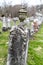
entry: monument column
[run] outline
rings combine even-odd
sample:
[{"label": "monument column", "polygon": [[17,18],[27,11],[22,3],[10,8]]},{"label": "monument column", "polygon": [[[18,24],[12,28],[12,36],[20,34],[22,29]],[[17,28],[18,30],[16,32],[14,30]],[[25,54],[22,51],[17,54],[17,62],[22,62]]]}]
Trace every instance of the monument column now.
[{"label": "monument column", "polygon": [[7,65],[27,65],[27,61],[26,63],[27,59],[28,47],[29,36],[28,38],[28,30],[26,26],[25,28],[26,23],[25,25],[24,21],[26,17],[27,11],[26,12],[24,8],[23,7],[20,11],[19,9],[19,14],[20,24],[18,26],[14,26],[14,27],[15,28],[11,29],[10,34],[9,43],[8,56],[7,61]]}]

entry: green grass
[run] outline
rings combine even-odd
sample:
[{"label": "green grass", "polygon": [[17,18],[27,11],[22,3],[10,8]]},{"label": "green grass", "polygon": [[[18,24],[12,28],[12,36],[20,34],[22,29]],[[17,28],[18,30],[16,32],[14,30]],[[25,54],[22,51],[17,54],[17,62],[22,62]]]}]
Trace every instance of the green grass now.
[{"label": "green grass", "polygon": [[[6,65],[6,61],[5,63],[7,57],[8,47],[7,43],[9,38],[8,39],[9,34],[9,31],[5,32],[2,32],[2,34],[0,34],[0,65]],[[2,22],[0,20],[0,31],[2,31]]]},{"label": "green grass", "polygon": [[39,31],[37,32],[39,33],[34,34],[33,40],[30,40],[28,52],[28,60],[27,61],[28,65],[43,65],[43,23],[40,27]]},{"label": "green grass", "polygon": [[[29,44],[28,53],[28,57],[27,64],[30,65],[43,65],[43,23],[40,28],[38,33],[34,34],[34,35],[33,39],[35,40],[30,40]],[[9,31],[6,32],[2,32],[2,34],[0,34],[0,65],[6,65],[6,60],[8,51],[8,47],[7,43],[9,39],[8,35],[9,37]],[[2,29],[2,22],[0,20],[0,32]],[[17,22],[16,24],[18,24]],[[12,25],[13,25],[13,24],[12,23]]]}]

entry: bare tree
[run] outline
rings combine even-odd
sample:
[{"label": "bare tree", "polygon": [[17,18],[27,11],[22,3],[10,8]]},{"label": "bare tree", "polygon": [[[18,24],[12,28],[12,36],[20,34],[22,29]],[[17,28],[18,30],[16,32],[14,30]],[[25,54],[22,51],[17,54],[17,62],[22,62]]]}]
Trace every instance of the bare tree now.
[{"label": "bare tree", "polygon": [[3,12],[6,16],[6,13],[9,14],[9,9],[11,5],[12,1],[11,1],[7,3],[6,0],[4,0],[3,3]]}]

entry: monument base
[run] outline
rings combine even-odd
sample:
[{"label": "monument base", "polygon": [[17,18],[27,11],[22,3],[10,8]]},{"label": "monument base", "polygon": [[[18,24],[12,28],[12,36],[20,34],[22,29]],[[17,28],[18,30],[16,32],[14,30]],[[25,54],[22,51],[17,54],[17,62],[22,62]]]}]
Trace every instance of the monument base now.
[{"label": "monument base", "polygon": [[10,31],[10,34],[9,39],[10,37],[9,41],[9,45],[7,46],[9,46],[8,51],[7,64],[8,65],[26,65],[27,57],[27,50],[28,46],[27,48],[28,44],[27,46],[28,42],[27,43],[28,39],[28,32],[26,32],[26,30],[22,27],[14,27],[14,29]]},{"label": "monument base", "polygon": [[11,28],[12,27],[8,27],[9,31]]},{"label": "monument base", "polygon": [[4,28],[3,26],[2,31],[7,31],[8,30],[5,26]]}]

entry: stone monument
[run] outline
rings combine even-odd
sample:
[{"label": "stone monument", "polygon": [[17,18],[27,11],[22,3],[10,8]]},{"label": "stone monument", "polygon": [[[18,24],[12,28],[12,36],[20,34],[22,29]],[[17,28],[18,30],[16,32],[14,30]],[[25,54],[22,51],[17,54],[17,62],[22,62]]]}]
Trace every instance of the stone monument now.
[{"label": "stone monument", "polygon": [[7,18],[3,15],[2,14],[3,25],[2,29],[3,31],[7,31],[6,19]]},{"label": "stone monument", "polygon": [[11,28],[10,34],[9,38],[10,36],[9,41],[9,47],[8,52],[7,65],[27,65],[27,61],[26,63],[27,59],[28,47],[29,40],[28,31],[28,30],[26,26],[25,27],[26,23],[24,23],[24,21],[26,17],[27,11],[26,12],[24,8],[23,7],[20,11],[19,9],[19,14],[20,24],[18,26],[14,26],[12,30]]},{"label": "stone monument", "polygon": [[10,29],[11,29],[11,16],[10,13],[7,19],[7,28]]},{"label": "stone monument", "polygon": [[11,15],[8,16],[7,12],[5,16],[3,15],[2,17],[3,21],[3,25],[2,30],[4,31],[8,31],[6,30],[11,29]]},{"label": "stone monument", "polygon": [[16,25],[16,22],[20,20],[19,19],[18,17],[14,17],[14,19],[13,17],[14,25]]}]

